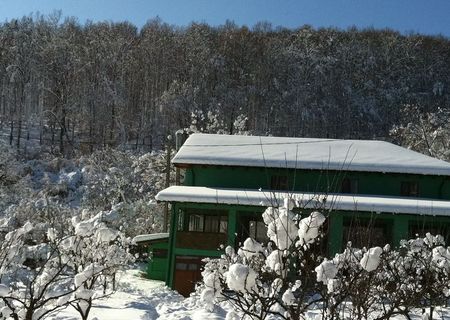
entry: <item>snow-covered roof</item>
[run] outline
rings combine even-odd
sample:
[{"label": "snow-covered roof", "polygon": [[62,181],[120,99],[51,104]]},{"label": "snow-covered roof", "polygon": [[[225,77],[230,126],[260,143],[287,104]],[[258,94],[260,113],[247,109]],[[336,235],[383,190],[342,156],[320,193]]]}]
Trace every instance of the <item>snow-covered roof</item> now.
[{"label": "snow-covered roof", "polygon": [[288,197],[298,201],[299,207],[317,209],[317,208],[348,211],[354,211],[414,214],[450,216],[450,201],[435,200],[416,198],[395,197],[364,195],[342,194],[328,194],[324,202],[324,196],[312,193],[304,193],[298,192],[286,193],[275,191],[268,191],[237,189],[214,188],[183,186],[172,186],[158,193],[156,197],[157,201],[221,204],[240,205],[263,206],[277,206],[283,204],[284,199]]},{"label": "snow-covered roof", "polygon": [[155,233],[153,234],[144,234],[136,236],[133,238],[132,242],[135,243],[150,241],[161,240],[170,238],[169,237],[169,233]]},{"label": "snow-covered roof", "polygon": [[384,172],[437,175],[450,175],[450,163],[427,156],[384,141],[368,140],[347,140],[303,138],[269,137],[229,135],[199,134],[192,134],[180,149],[172,161],[176,165],[196,164],[205,165],[240,166],[281,168],[342,170],[374,172]]}]

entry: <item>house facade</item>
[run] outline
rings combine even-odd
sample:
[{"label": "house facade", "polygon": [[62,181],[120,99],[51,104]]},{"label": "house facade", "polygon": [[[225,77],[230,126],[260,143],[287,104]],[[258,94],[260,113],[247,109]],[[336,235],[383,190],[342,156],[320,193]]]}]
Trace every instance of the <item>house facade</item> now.
[{"label": "house facade", "polygon": [[157,194],[157,200],[171,202],[171,217],[166,280],[167,285],[186,295],[193,291],[194,285],[201,278],[200,271],[203,257],[219,257],[227,245],[238,247],[248,236],[263,242],[267,241],[261,215],[268,206],[280,206],[286,196],[297,201],[299,214],[306,215],[312,210],[318,209],[327,214],[327,236],[324,243],[327,254],[331,255],[342,250],[349,240],[356,246],[369,246],[387,243],[396,244],[402,239],[429,232],[441,234],[448,238],[450,234],[450,164],[382,141],[290,138],[193,134],[186,141],[173,160],[173,164],[185,172],[183,185],[170,187]]}]

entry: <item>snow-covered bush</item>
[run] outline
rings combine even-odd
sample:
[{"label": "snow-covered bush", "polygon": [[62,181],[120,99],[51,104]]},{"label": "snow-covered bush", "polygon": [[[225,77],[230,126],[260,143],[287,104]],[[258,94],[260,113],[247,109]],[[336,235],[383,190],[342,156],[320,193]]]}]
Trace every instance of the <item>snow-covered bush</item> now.
[{"label": "snow-covered bush", "polygon": [[287,200],[282,207],[268,207],[263,214],[263,219],[268,228],[267,234],[270,239],[269,244],[262,244],[250,238],[246,240],[236,253],[232,247],[227,247],[220,259],[208,259],[202,273],[203,281],[197,286],[197,291],[204,306],[211,310],[218,303],[225,301],[232,304],[234,310],[230,315],[230,319],[239,315],[246,319],[306,319],[309,311],[319,311],[322,319],[376,319],[388,319],[397,315],[408,317],[416,308],[427,308],[430,312],[426,314],[432,320],[434,307],[448,304],[450,293],[450,249],[446,247],[441,236],[426,235],[426,237],[402,241],[398,248],[392,249],[389,244],[383,247],[361,248],[353,248],[350,241],[342,253],[337,254],[332,258],[326,258],[320,254],[320,243],[323,236],[322,227],[326,220],[325,216],[318,211],[314,211],[304,218],[293,212],[293,202]]},{"label": "snow-covered bush", "polygon": [[262,217],[268,228],[269,243],[262,244],[251,238],[246,239],[236,254],[232,247],[227,247],[223,256],[219,259],[209,259],[202,274],[203,282],[198,288],[201,299],[208,308],[212,308],[217,301],[228,300],[239,313],[247,315],[250,319],[265,319],[272,316],[288,319],[296,319],[305,312],[312,303],[320,301],[314,298],[314,293],[318,291],[319,285],[315,280],[314,268],[319,264],[321,259],[318,253],[322,236],[321,228],[326,218],[316,210],[302,220],[300,215],[293,212],[293,201],[287,200],[282,207],[270,207],[263,213]]},{"label": "snow-covered bush", "polygon": [[430,308],[430,316],[432,320],[433,308],[447,304],[450,294],[450,251],[445,246],[442,236],[433,236],[427,233],[426,237],[402,241],[401,246],[393,251],[390,246],[358,249],[352,248],[350,242],[343,253],[338,254],[331,260],[324,260],[317,268],[317,280],[323,283],[322,294],[324,298],[324,314],[330,319],[344,312],[350,319],[387,319],[396,315],[402,315],[408,317],[414,308]]}]

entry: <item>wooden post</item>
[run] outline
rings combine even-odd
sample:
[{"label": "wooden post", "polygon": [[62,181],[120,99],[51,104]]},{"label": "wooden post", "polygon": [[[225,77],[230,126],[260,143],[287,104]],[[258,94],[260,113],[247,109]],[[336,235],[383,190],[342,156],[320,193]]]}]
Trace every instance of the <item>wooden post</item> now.
[{"label": "wooden post", "polygon": [[[168,140],[166,146],[166,175],[165,188],[168,188],[170,185],[170,171],[171,151],[171,146],[170,141],[171,139],[169,135]],[[163,231],[166,232],[168,231],[169,209],[169,203],[165,201],[164,214],[164,220]]]},{"label": "wooden post", "polygon": [[392,236],[393,244],[396,248],[400,245],[400,241],[404,239],[408,239],[409,233],[409,217],[406,215],[395,215],[394,218],[393,228],[392,232],[393,232]]},{"label": "wooden post", "polygon": [[343,248],[342,238],[343,236],[343,218],[341,212],[332,212],[329,216],[329,242],[328,246],[329,256],[333,256],[337,253],[341,252]]},{"label": "wooden post", "polygon": [[234,247],[235,247],[236,243],[237,223],[237,212],[236,208],[234,208],[228,211],[228,231],[227,238],[228,242],[227,245]]}]

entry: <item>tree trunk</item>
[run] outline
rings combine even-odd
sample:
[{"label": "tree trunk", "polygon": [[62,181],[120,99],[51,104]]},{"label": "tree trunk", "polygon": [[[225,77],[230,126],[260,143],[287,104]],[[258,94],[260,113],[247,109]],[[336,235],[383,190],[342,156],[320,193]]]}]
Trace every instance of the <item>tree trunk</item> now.
[{"label": "tree trunk", "polygon": [[20,147],[21,132],[22,126],[22,120],[21,111],[19,111],[18,118],[19,116],[18,123],[17,133],[16,148],[19,149]]},{"label": "tree trunk", "polygon": [[64,155],[64,139],[65,131],[66,113],[65,108],[63,108],[62,112],[62,116],[60,122],[60,131],[59,142],[60,146],[59,147],[61,155]]},{"label": "tree trunk", "polygon": [[82,320],[88,320],[89,315],[91,307],[92,307],[92,299],[89,299],[89,301],[85,301],[88,303],[88,307],[86,308],[85,312],[81,313]]},{"label": "tree trunk", "polygon": [[12,119],[10,122],[10,131],[9,140],[9,144],[12,145],[13,139],[14,122]]},{"label": "tree trunk", "polygon": [[50,127],[51,131],[51,150],[53,154],[53,150],[55,138],[55,130],[53,122]]}]

